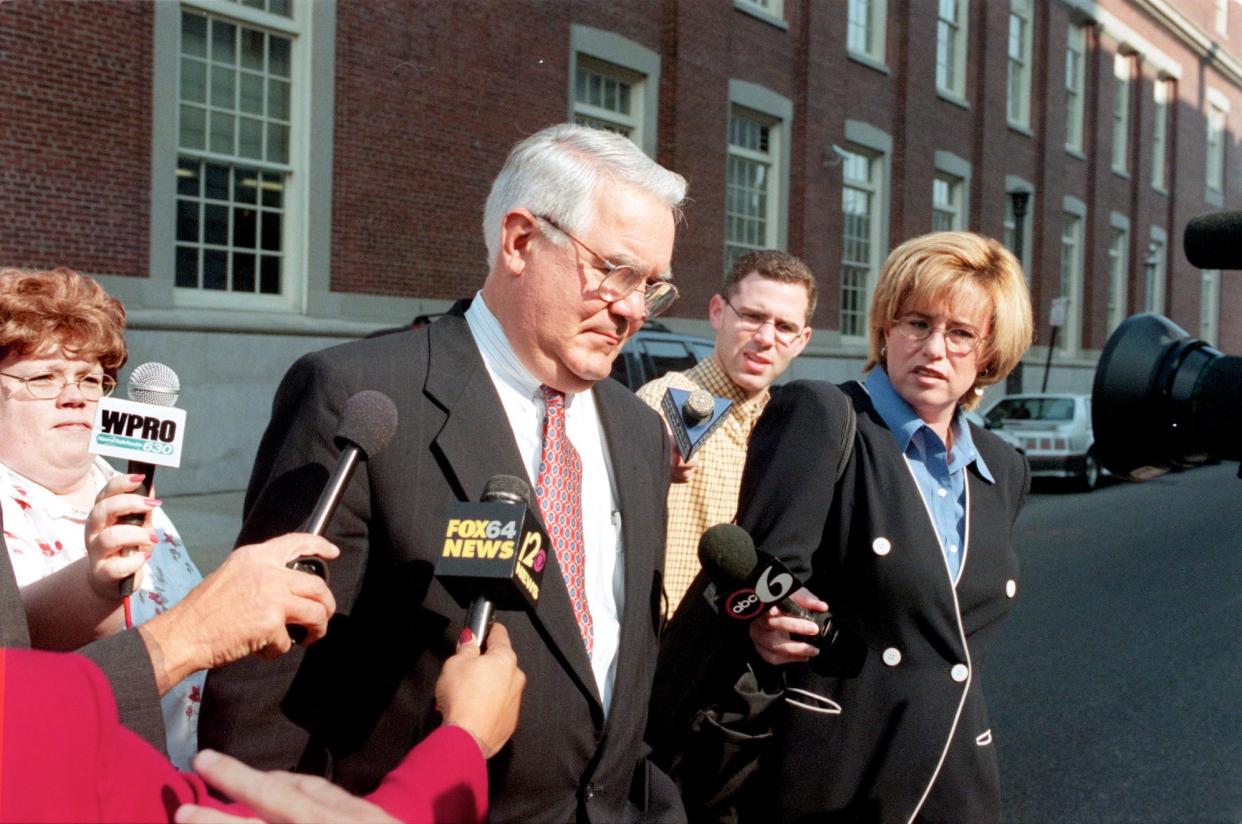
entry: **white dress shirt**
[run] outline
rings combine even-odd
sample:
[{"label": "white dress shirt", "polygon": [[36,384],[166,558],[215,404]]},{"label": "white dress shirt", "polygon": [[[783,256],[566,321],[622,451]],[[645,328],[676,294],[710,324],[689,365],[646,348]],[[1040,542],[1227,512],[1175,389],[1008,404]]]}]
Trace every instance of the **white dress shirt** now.
[{"label": "white dress shirt", "polygon": [[[592,669],[606,715],[614,682],[619,639],[621,611],[624,605],[624,567],[622,560],[621,522],[612,469],[592,389],[584,392],[566,395],[566,434],[580,456],[583,470],[582,487],[583,531],[585,558],[585,590],[594,628]],[[508,419],[530,480],[538,477],[545,409],[540,382],[520,362],[496,318],[488,308],[480,291],[465,314],[471,332]]]}]

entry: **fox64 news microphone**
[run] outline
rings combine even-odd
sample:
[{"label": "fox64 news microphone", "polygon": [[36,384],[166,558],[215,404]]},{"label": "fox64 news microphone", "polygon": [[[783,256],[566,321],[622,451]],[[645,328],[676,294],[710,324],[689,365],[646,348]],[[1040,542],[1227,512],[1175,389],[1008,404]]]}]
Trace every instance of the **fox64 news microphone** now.
[{"label": "fox64 news microphone", "polygon": [[[147,362],[136,367],[131,373],[127,383],[128,401],[112,398],[100,398],[93,429],[90,451],[96,454],[127,459],[127,473],[146,476],[136,493],[147,498],[151,493],[156,465],[179,467],[186,412],[175,408],[180,389],[178,376],[172,369],[161,363]],[[141,513],[132,513],[118,517],[120,524],[141,525],[146,517]],[[121,597],[129,597],[132,593],[136,576],[130,575],[119,583]]]},{"label": "fox64 news microphone", "polygon": [[861,639],[843,630],[830,612],[811,612],[798,605],[790,596],[805,585],[782,563],[772,556],[757,552],[750,534],[740,527],[727,523],[713,526],[704,532],[699,542],[699,560],[706,574],[716,588],[720,614],[730,619],[748,623],[759,617],[771,605],[790,615],[815,623],[819,629],[816,636],[798,638],[834,654],[813,661],[811,666],[845,676],[858,674],[867,649]]},{"label": "fox64 news microphone", "polygon": [[[322,537],[340,502],[356,468],[360,463],[376,456],[388,443],[397,429],[398,413],[394,404],[388,396],[376,390],[363,390],[349,397],[343,405],[334,440],[341,453],[336,466],[311,513],[299,531]],[[316,556],[303,556],[287,563],[289,568],[317,575],[327,582],[328,574],[325,562]],[[290,624],[289,633],[296,644],[305,639],[305,628]]]},{"label": "fox64 news microphone", "polygon": [[538,599],[550,542],[530,502],[530,488],[525,480],[509,475],[497,475],[488,480],[478,503],[454,502],[450,505],[441,555],[436,565],[435,574],[459,603],[467,608],[466,625],[483,647],[496,609],[533,609]]}]

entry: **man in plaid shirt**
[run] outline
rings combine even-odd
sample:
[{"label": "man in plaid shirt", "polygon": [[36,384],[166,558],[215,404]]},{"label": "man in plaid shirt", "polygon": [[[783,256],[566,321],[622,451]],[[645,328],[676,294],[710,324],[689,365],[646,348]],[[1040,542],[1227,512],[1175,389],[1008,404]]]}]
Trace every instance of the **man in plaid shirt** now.
[{"label": "man in plaid shirt", "polygon": [[708,317],[716,333],[714,354],[684,373],[673,371],[642,386],[637,395],[663,416],[662,401],[667,388],[698,389],[734,401],[724,420],[687,464],[676,449],[672,449],[672,484],[669,492],[665,567],[666,617],[671,617],[700,568],[696,551],[701,534],[712,525],[733,521],[751,431],[770,398],[769,388],[801,352],[812,335],[810,320],[816,306],[816,281],[808,267],[799,258],[775,249],[748,252],[737,259],[725,279],[722,292],[711,298]]}]

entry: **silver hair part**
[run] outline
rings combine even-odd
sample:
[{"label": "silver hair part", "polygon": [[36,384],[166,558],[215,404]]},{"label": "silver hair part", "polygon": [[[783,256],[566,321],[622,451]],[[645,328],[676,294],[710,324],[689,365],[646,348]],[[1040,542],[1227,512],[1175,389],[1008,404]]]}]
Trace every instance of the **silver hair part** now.
[{"label": "silver hair part", "polygon": [[[666,204],[678,221],[687,186],[682,176],[664,168],[647,156],[629,139],[619,134],[569,123],[563,123],[540,130],[514,146],[493,184],[485,206],[483,224],[489,267],[496,261],[499,250],[502,220],[512,209],[525,208],[538,215],[547,215],[573,234],[584,231],[591,216],[592,197],[601,185],[628,184]],[[569,242],[557,232],[553,239],[559,243]]]}]

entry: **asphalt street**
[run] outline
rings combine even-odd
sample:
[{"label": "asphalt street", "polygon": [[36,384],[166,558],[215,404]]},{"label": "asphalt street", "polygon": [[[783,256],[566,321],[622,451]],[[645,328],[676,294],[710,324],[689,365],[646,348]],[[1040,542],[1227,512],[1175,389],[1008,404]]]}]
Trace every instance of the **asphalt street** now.
[{"label": "asphalt street", "polygon": [[984,680],[1001,768],[1006,822],[1242,822],[1242,481],[1237,478],[1238,465],[1230,463],[1169,475],[1139,485],[1113,481],[1090,493],[1073,493],[1054,485],[1038,485],[1017,524],[1016,541],[1022,565],[1019,594],[1011,619],[985,666]]}]

